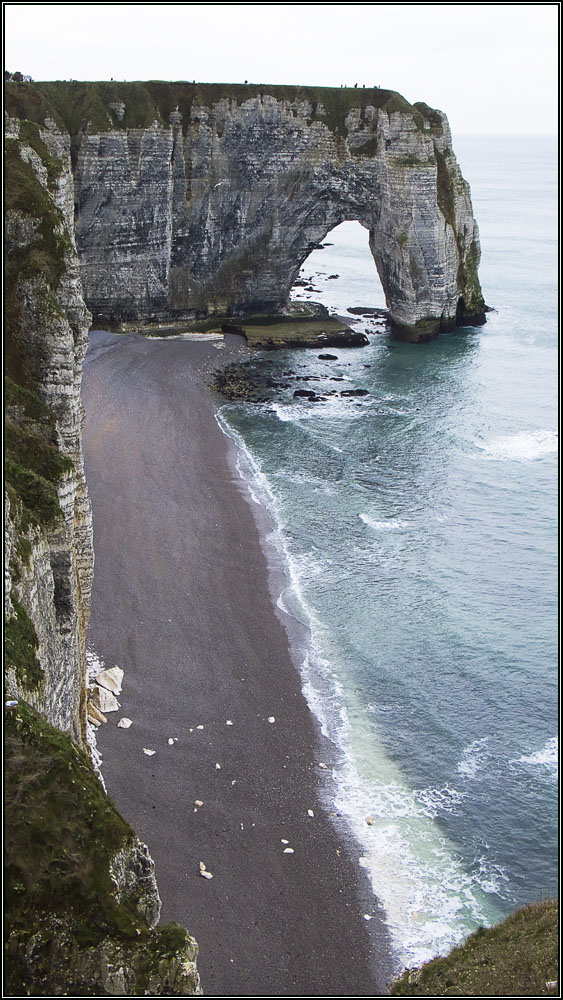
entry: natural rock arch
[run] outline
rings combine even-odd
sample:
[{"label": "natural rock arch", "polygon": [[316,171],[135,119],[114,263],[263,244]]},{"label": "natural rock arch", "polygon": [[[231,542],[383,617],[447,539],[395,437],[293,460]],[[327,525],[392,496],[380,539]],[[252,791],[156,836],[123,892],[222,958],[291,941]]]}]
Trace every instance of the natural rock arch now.
[{"label": "natural rock arch", "polygon": [[26,114],[51,130],[68,128],[75,167],[76,235],[86,302],[96,317],[112,323],[162,321],[192,317],[284,311],[295,276],[311,250],[342,220],[356,219],[369,230],[369,243],[395,327],[407,339],[424,340],[456,325],[483,322],[485,309],[478,278],[479,238],[469,193],[452,150],[446,115],[423,104],[411,105],[395,93],[383,90],[168,84],[27,84],[11,84],[7,104],[22,114],[13,92],[36,95]]}]

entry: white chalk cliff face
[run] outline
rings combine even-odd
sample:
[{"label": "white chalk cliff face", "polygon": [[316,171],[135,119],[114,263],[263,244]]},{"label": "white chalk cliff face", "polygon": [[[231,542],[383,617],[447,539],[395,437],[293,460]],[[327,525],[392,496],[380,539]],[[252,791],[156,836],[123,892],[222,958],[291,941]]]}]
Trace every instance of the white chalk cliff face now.
[{"label": "white chalk cliff face", "polygon": [[14,354],[26,371],[25,386],[34,390],[50,417],[40,419],[26,412],[25,401],[7,400],[7,434],[13,426],[59,452],[66,462],[54,486],[60,510],[55,516],[46,519],[39,507],[31,518],[21,506],[21,497],[8,490],[6,508],[5,600],[8,617],[12,616],[14,599],[23,607],[33,625],[37,640],[37,655],[43,675],[36,684],[9,667],[6,676],[7,693],[27,699],[52,724],[82,744],[85,734],[85,677],[83,669],[93,567],[92,524],[90,503],[85,481],[81,436],[83,409],[80,398],[82,367],[91,317],[83,300],[73,229],[73,198],[69,137],[45,128],[41,133],[42,152],[49,165],[58,164],[51,178],[40,155],[20,135],[20,122],[11,119],[7,128],[7,141],[26,167],[31,168],[37,183],[36,195],[43,188],[49,210],[48,225],[53,225],[56,279],[30,261],[43,238],[41,217],[14,206],[7,209],[5,221],[5,252],[11,262],[21,260],[21,269],[8,267],[7,286],[8,310],[7,325],[15,328],[7,366],[9,375]]},{"label": "white chalk cliff face", "polygon": [[66,105],[73,99],[72,139],[75,156],[76,237],[86,301],[95,316],[108,322],[149,321],[208,315],[283,311],[302,262],[329,231],[344,220],[357,220],[368,229],[371,250],[397,331],[409,340],[425,340],[456,325],[484,322],[484,306],[477,274],[481,247],[469,192],[454,155],[446,116],[422,104],[412,105],[390,91],[169,84],[95,85],[96,106],[85,103],[77,119],[78,84],[41,85],[18,85],[41,88],[44,100],[57,100],[58,122],[71,119]]}]

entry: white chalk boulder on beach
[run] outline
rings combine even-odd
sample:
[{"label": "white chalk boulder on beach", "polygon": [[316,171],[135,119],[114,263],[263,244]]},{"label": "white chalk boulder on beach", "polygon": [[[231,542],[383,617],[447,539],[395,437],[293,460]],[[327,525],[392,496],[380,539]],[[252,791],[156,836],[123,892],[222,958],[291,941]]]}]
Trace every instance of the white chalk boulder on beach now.
[{"label": "white chalk boulder on beach", "polygon": [[125,717],[124,717],[119,720],[119,721],[117,725],[118,728],[129,729],[132,724],[132,720],[129,719]]},{"label": "white chalk boulder on beach", "polygon": [[96,683],[93,688],[92,697],[93,704],[103,713],[110,713],[119,710],[120,705],[112,691],[100,686]]},{"label": "white chalk boulder on beach", "polygon": [[143,749],[144,754],[148,756],[152,756],[155,755],[156,751],[152,749],[144,748]]},{"label": "white chalk boulder on beach", "polygon": [[100,711],[92,701],[88,701],[87,714],[88,721],[95,725],[95,726],[99,726],[103,723],[107,723],[107,719],[104,714]]},{"label": "white chalk boulder on beach", "polygon": [[120,694],[122,690],[122,684],[124,672],[120,667],[116,666],[98,673],[95,679],[97,684],[107,689],[115,694]]}]

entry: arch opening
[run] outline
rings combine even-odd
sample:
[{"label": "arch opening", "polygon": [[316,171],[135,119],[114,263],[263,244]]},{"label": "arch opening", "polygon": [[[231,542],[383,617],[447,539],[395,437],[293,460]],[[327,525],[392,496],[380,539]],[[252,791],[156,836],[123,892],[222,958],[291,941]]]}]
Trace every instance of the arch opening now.
[{"label": "arch opening", "polygon": [[357,220],[350,219],[342,222],[328,231],[324,239],[308,256],[303,263],[290,291],[290,300],[297,302],[321,302],[332,314],[344,314],[350,307],[386,309],[387,305],[381,282],[369,243],[369,230]]}]

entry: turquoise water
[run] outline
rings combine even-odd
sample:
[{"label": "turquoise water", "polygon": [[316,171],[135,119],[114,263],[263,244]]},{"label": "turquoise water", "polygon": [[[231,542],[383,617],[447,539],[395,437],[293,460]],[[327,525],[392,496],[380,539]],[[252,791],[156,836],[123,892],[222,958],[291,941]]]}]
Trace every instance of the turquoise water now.
[{"label": "turquoise water", "polygon": [[[481,279],[486,302],[495,308],[484,327],[462,329],[423,346],[402,344],[364,320],[359,323],[371,340],[366,349],[330,350],[339,360],[321,361],[314,350],[261,355],[260,370],[288,385],[262,404],[228,404],[221,409],[222,424],[240,445],[239,466],[257,501],[268,507],[276,528],[270,541],[283,554],[288,585],[279,598],[280,608],[307,624],[310,642],[302,657],[304,690],[325,731],[344,752],[334,770],[337,809],[348,817],[390,928],[398,965],[413,965],[452,948],[480,923],[494,923],[520,904],[557,893],[557,180],[555,139],[484,137],[456,139],[456,153],[470,185],[482,243]],[[385,305],[363,229],[350,221],[326,237],[333,245],[312,254],[301,272],[320,291],[295,295],[322,301],[341,314],[350,306]],[[293,398],[298,386],[328,394],[321,404]],[[367,388],[369,395],[359,398],[338,395],[343,388]],[[295,383],[288,370],[312,380]]]}]

